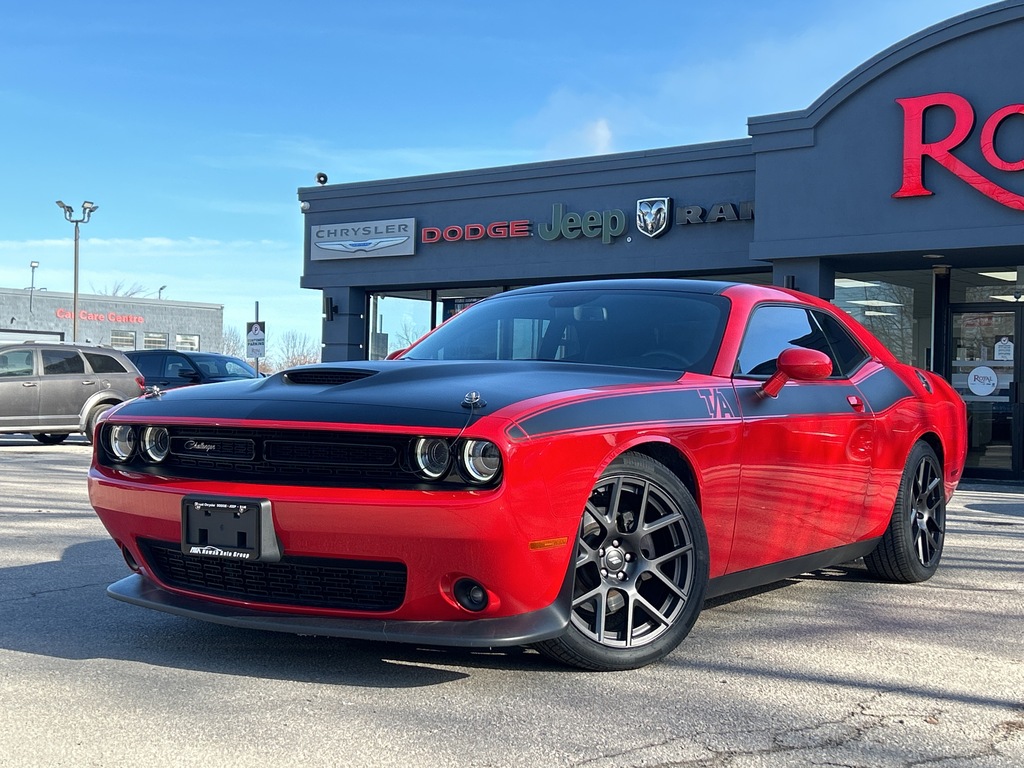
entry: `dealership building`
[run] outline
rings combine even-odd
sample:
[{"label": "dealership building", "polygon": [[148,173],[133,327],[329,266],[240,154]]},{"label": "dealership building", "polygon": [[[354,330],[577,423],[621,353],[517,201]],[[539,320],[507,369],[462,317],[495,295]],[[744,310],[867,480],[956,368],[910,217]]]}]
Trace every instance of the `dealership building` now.
[{"label": "dealership building", "polygon": [[0,288],[0,342],[38,340],[71,342],[74,338],[75,318],[77,313],[77,342],[84,344],[111,346],[122,350],[171,348],[186,351],[221,351],[223,340],[223,305],[132,297],[67,293],[35,289],[18,289]]},{"label": "dealership building", "polygon": [[967,402],[970,420],[969,475],[1024,480],[1020,338],[1024,332],[1024,183],[1024,0],[994,3],[924,30],[863,63],[803,111],[749,117],[745,139],[427,176],[301,188],[298,193],[305,220],[303,287],[323,291],[323,360],[382,358],[474,300],[521,285],[602,277],[663,276],[726,279],[788,286],[829,299],[873,330],[904,360],[948,376]]}]

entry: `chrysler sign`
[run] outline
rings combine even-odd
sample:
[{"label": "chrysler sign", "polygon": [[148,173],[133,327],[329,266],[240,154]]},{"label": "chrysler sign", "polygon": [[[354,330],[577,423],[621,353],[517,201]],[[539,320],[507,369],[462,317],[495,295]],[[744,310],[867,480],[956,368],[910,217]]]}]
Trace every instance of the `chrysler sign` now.
[{"label": "chrysler sign", "polygon": [[311,226],[310,260],[325,260],[413,255],[415,251],[415,218],[396,219]]}]

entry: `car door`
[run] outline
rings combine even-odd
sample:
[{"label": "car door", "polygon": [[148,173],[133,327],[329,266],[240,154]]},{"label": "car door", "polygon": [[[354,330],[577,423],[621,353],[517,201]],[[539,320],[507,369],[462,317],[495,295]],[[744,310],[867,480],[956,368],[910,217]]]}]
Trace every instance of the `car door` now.
[{"label": "car door", "polygon": [[39,380],[35,350],[30,348],[18,347],[0,351],[0,429],[32,427],[38,425],[39,411]]},{"label": "car door", "polygon": [[[752,313],[737,360],[734,387],[744,422],[736,532],[729,570],[734,572],[837,547],[850,542],[864,512],[871,473],[873,418],[862,395],[848,376],[869,357],[842,325],[827,313],[793,304],[759,306]],[[802,347],[825,352],[833,362],[832,376],[812,381],[789,381],[775,397],[763,396],[761,385],[775,372],[778,355],[787,347]]]},{"label": "car door", "polygon": [[39,350],[42,362],[42,374],[39,380],[40,392],[40,426],[49,427],[73,428],[78,425],[83,406],[93,393],[99,390],[99,378],[87,370],[84,359],[76,348],[48,348],[44,347]]}]

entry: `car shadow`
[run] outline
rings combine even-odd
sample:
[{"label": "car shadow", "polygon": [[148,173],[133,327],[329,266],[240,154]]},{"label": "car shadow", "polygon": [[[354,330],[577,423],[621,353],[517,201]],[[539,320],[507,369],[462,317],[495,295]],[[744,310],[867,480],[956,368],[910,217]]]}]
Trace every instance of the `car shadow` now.
[{"label": "car shadow", "polygon": [[128,573],[112,541],[98,540],[68,546],[60,560],[0,569],[0,649],[72,660],[103,658],[230,675],[360,687],[413,688],[453,682],[470,676],[472,669],[498,668],[537,671],[566,671],[535,651],[518,647],[489,650],[445,648],[311,636],[227,627],[152,611],[113,600],[106,595],[106,586]]}]

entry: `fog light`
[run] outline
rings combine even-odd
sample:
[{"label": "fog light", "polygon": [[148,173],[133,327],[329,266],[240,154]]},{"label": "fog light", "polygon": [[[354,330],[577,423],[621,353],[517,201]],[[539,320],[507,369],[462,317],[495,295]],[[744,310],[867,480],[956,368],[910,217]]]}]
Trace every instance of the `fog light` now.
[{"label": "fog light", "polygon": [[140,567],[128,548],[124,545],[121,545],[121,551],[122,555],[127,565],[132,571],[136,573],[140,571]]},{"label": "fog light", "polygon": [[459,605],[466,609],[475,612],[483,611],[488,606],[488,598],[487,593],[483,586],[471,579],[464,578],[457,581],[454,585],[453,590],[453,594]]}]

